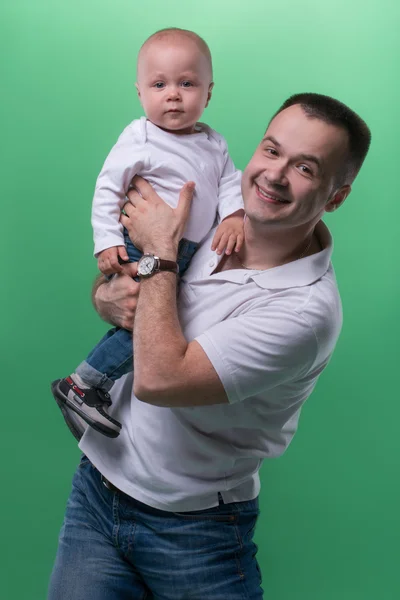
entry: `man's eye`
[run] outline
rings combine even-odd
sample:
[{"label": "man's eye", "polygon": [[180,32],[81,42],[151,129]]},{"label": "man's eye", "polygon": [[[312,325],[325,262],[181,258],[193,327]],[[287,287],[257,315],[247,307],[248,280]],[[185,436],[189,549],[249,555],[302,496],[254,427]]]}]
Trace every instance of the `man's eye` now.
[{"label": "man's eye", "polygon": [[266,153],[272,156],[276,156],[278,155],[277,151],[273,148],[267,148],[266,151]]},{"label": "man's eye", "polygon": [[154,85],[155,88],[157,89],[161,89],[166,85],[162,82],[156,82]]},{"label": "man's eye", "polygon": [[193,85],[192,82],[186,80],[181,83],[182,87],[187,88],[192,86]]},{"label": "man's eye", "polygon": [[309,175],[312,175],[312,172],[310,168],[306,165],[300,165],[299,167],[302,172]]}]

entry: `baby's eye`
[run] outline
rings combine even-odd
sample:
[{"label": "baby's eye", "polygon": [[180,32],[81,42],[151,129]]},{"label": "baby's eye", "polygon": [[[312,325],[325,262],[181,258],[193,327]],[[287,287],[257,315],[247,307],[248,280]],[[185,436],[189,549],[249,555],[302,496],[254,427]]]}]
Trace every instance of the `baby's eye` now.
[{"label": "baby's eye", "polygon": [[193,85],[192,82],[186,80],[181,83],[182,87],[187,88],[192,86]]},{"label": "baby's eye", "polygon": [[156,82],[154,85],[155,88],[157,89],[161,89],[166,85],[162,82]]}]

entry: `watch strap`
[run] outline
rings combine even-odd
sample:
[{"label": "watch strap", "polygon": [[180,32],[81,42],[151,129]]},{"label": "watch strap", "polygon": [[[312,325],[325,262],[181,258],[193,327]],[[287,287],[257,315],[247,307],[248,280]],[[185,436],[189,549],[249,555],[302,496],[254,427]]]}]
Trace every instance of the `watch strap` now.
[{"label": "watch strap", "polygon": [[179,273],[179,267],[177,262],[158,258],[158,264],[156,268],[157,271],[169,271],[173,272],[177,274]]}]

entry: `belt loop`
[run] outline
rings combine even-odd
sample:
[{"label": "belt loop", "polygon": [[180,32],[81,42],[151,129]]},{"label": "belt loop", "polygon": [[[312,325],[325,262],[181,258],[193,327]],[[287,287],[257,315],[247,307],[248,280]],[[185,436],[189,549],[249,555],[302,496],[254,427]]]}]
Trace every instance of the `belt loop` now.
[{"label": "belt loop", "polygon": [[108,490],[113,491],[120,491],[110,482],[101,474],[101,481],[102,483]]},{"label": "belt loop", "polygon": [[219,505],[224,504],[224,501],[221,493],[219,491],[218,494],[218,499]]}]

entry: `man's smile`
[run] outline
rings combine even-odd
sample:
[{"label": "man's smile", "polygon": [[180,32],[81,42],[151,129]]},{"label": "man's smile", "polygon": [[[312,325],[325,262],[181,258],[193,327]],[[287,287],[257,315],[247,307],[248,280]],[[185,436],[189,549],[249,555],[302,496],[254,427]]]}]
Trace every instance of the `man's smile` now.
[{"label": "man's smile", "polygon": [[260,187],[257,183],[256,186],[257,195],[262,199],[267,202],[276,204],[283,203],[290,203],[290,201],[283,197],[275,193],[273,193]]}]

